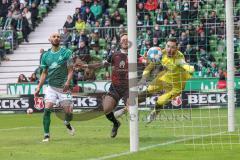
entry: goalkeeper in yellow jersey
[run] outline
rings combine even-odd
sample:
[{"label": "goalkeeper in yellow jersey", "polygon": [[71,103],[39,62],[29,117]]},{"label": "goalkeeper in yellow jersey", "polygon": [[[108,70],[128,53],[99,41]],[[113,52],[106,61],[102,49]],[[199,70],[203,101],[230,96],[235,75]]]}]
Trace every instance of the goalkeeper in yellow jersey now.
[{"label": "goalkeeper in yellow jersey", "polygon": [[191,75],[194,71],[194,67],[186,63],[185,60],[184,55],[179,51],[177,47],[178,45],[177,41],[175,38],[171,38],[167,40],[167,41],[165,49],[162,50],[162,56],[160,61],[156,62],[150,62],[146,68],[144,69],[142,77],[140,81],[140,85],[141,84],[145,83],[150,74],[150,72],[154,69],[156,65],[161,65],[162,67],[161,71],[159,72],[153,80],[148,86],[145,92],[140,93],[138,96],[138,103],[140,103],[146,100],[146,97],[148,97],[161,91],[163,91],[163,94],[157,98],[156,104],[154,109],[147,118],[147,123],[149,123],[153,121],[156,117],[160,110],[166,104],[174,98],[180,95],[182,91],[183,91],[187,80],[191,78]]}]

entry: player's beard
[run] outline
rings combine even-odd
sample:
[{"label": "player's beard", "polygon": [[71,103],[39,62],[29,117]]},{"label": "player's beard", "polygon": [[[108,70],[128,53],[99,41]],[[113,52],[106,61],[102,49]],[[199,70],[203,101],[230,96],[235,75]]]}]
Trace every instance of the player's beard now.
[{"label": "player's beard", "polygon": [[60,43],[59,41],[52,41],[52,45],[55,47],[59,47]]},{"label": "player's beard", "polygon": [[168,57],[173,57],[175,53],[172,51],[168,51],[170,52],[167,52]]}]

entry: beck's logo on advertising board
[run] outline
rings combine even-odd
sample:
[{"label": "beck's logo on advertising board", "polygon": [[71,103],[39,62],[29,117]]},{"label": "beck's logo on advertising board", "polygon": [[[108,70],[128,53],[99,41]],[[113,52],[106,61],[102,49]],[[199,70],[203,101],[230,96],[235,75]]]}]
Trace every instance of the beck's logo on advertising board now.
[{"label": "beck's logo on advertising board", "polygon": [[188,104],[226,104],[227,102],[227,94],[225,93],[192,93],[187,95],[188,99]]},{"label": "beck's logo on advertising board", "polygon": [[0,109],[24,109],[29,107],[29,99],[27,98],[21,98],[17,99],[13,98],[14,99],[0,99]]},{"label": "beck's logo on advertising board", "polygon": [[73,97],[74,108],[75,107],[96,107],[98,105],[97,98],[95,97]]}]

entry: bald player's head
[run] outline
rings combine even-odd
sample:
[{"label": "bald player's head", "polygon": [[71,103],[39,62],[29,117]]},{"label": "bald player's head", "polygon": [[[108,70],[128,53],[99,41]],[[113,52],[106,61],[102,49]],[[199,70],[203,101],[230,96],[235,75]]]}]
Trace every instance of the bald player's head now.
[{"label": "bald player's head", "polygon": [[60,43],[60,34],[58,33],[53,33],[53,35],[52,33],[49,39],[49,40],[53,46],[58,47]]}]

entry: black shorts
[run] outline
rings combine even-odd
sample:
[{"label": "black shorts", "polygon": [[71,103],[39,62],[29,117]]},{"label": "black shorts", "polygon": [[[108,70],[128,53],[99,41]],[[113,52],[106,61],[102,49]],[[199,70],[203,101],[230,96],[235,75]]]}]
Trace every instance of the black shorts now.
[{"label": "black shorts", "polygon": [[111,84],[109,90],[110,91],[106,94],[114,98],[116,101],[118,103],[120,99],[123,99],[125,106],[127,101],[127,100],[129,97],[129,88],[125,86],[121,85],[115,85]]}]

